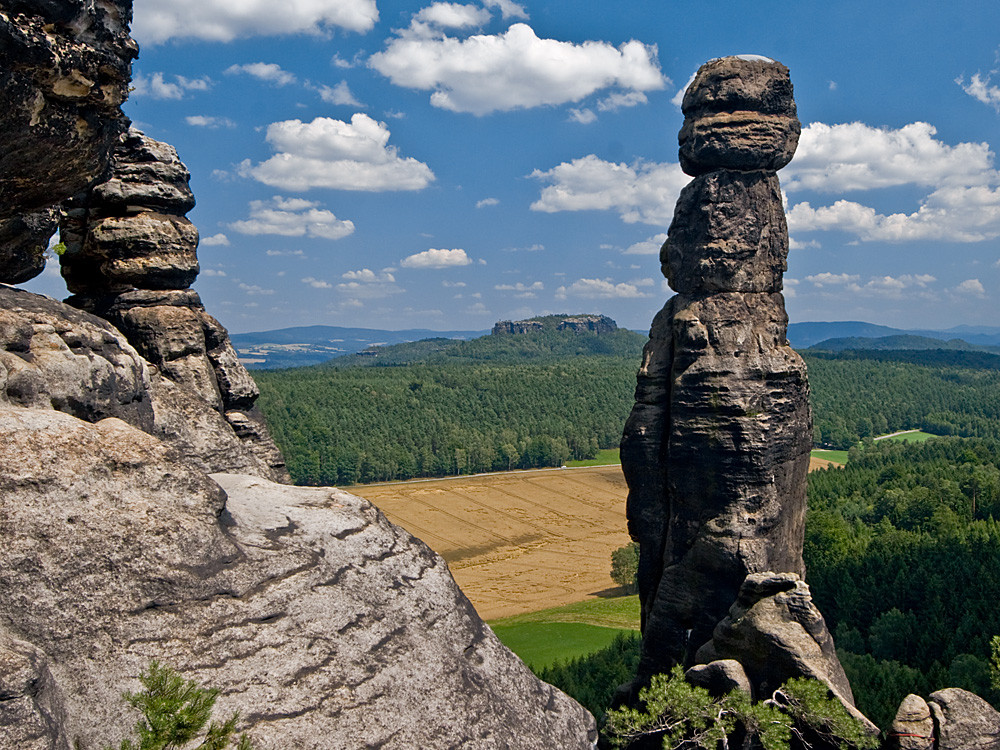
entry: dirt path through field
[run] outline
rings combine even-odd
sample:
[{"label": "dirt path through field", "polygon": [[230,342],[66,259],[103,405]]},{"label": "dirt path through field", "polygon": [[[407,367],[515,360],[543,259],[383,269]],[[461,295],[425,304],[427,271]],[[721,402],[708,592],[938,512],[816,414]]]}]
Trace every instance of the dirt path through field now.
[{"label": "dirt path through field", "polygon": [[454,577],[484,619],[488,620],[591,599],[616,586],[609,576],[611,551],[628,543],[624,512],[627,489],[619,465],[609,466],[519,472],[352,487],[348,490],[371,501],[396,523],[424,541],[447,560]]}]

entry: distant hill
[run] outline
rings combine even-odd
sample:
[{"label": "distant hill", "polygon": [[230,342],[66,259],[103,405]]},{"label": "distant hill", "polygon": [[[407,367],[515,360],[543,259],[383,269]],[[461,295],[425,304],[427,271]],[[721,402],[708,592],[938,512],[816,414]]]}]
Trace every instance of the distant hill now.
[{"label": "distant hill", "polygon": [[815,344],[808,348],[809,351],[821,351],[838,352],[848,350],[876,350],[880,351],[913,350],[939,350],[989,352],[995,354],[1000,353],[1000,348],[973,344],[958,338],[949,340],[909,334],[901,334],[871,338],[857,337],[835,338],[828,339]]},{"label": "distant hill", "polygon": [[647,339],[645,335],[626,329],[619,328],[613,320],[604,316],[582,315],[550,315],[523,321],[499,321],[491,334],[467,340],[437,338],[386,346],[374,346],[359,352],[330,360],[327,364],[334,367],[364,367],[415,364],[493,363],[499,364],[550,363],[564,359],[595,355],[638,358]]},{"label": "distant hill", "polygon": [[832,339],[875,339],[897,336],[915,336],[947,341],[959,338],[968,343],[979,346],[1000,347],[1000,327],[972,326],[959,326],[944,330],[906,330],[858,321],[843,321],[839,322],[811,322],[793,323],[788,326],[788,340],[795,349],[804,349]]},{"label": "distant hill", "polygon": [[294,367],[319,364],[335,357],[358,352],[375,345],[409,342],[438,337],[442,340],[463,339],[473,338],[484,335],[488,331],[436,331],[424,329],[411,329],[395,331],[376,329],[315,325],[315,326],[293,327],[263,332],[231,334],[230,337],[242,363],[250,369],[268,369]]}]

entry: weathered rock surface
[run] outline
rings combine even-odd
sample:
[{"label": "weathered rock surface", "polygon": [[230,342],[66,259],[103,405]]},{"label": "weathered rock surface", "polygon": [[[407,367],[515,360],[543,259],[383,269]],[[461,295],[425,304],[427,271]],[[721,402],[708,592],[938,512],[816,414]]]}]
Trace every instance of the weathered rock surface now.
[{"label": "weathered rock surface", "polygon": [[749,574],[740,590],[739,596],[726,617],[717,626],[710,642],[705,644],[698,652],[699,662],[708,663],[720,659],[737,659],[743,667],[758,695],[766,697],[788,680],[797,677],[808,677],[822,681],[847,705],[854,706],[853,694],[822,616],[813,603],[808,586],[794,574],[764,574]]},{"label": "weathered rock surface", "polygon": [[704,664],[698,664],[688,669],[685,673],[685,678],[690,684],[706,689],[714,697],[720,697],[735,690],[739,690],[752,695],[752,686],[748,677],[740,662],[733,659],[720,659]]},{"label": "weathered rock surface", "polygon": [[936,731],[936,750],[995,750],[1000,747],[1000,714],[987,702],[973,693],[957,688],[949,688],[931,693],[929,700]]},{"label": "weathered rock surface", "polygon": [[[109,320],[151,365],[197,400],[162,416],[161,425],[167,434],[185,435],[188,447],[201,442],[200,464],[233,470],[231,466],[216,464],[231,440],[216,441],[219,426],[247,444],[246,452],[266,467],[265,476],[281,481],[289,480],[283,460],[254,406],[259,390],[239,360],[223,326],[205,311],[198,294],[188,288],[198,274],[198,230],[183,215],[195,205],[188,183],[189,174],[173,148],[132,129],[124,134],[112,154],[111,178],[71,200],[60,230],[67,249],[60,258],[62,273],[73,296],[67,302]],[[193,430],[174,417],[179,413],[199,426]],[[197,415],[197,403],[215,414]]]},{"label": "weathered rock surface", "polygon": [[[640,543],[639,581],[644,646],[636,686],[677,664],[696,664],[695,654],[727,614],[749,574],[770,572],[804,575],[802,556],[807,469],[812,436],[805,365],[786,341],[787,317],[780,292],[788,248],[787,230],[775,168],[787,162],[794,150],[798,128],[787,70],[778,62],[724,57],[702,66],[685,95],[685,124],[680,136],[682,167],[697,177],[681,194],[661,257],[664,272],[677,295],[668,301],[653,323],[637,379],[636,400],[622,437],[622,465],[629,488],[627,511],[630,535]],[[786,123],[763,145],[751,129],[728,127],[732,122],[771,122],[774,117]],[[764,676],[744,665],[756,692]]]},{"label": "weathered rock surface", "polygon": [[576,316],[564,319],[557,326],[557,330],[571,330],[577,332],[590,332],[598,334],[610,333],[618,330],[618,326],[614,320],[607,316],[601,315],[588,315],[586,316]]},{"label": "weathered rock surface", "polygon": [[924,699],[914,694],[905,697],[898,710],[888,733],[886,745],[889,748],[897,748],[901,750],[926,750],[933,745],[935,733],[930,707]]},{"label": "weathered rock surface", "polygon": [[774,173],[761,171],[746,173],[721,170],[698,177],[682,190],[661,256],[662,269],[672,288],[681,294],[701,291],[781,292],[782,276],[787,267],[788,238],[778,179]]},{"label": "weathered rock surface", "polygon": [[19,283],[39,273],[43,264],[39,251],[52,232],[40,239],[37,225],[30,215],[49,208],[102,177],[107,165],[108,154],[126,124],[120,109],[130,77],[130,65],[138,50],[128,35],[132,4],[126,0],[39,2],[11,0],[0,9],[0,88],[4,93],[4,106],[0,112],[0,219],[4,241],[0,253],[0,283]]},{"label": "weathered rock surface", "polygon": [[788,69],[780,63],[759,56],[732,56],[712,60],[701,67],[686,92],[681,106],[685,119],[678,137],[680,164],[685,172],[695,176],[721,168],[740,171],[777,170],[788,164],[796,149],[801,128],[797,115]]},{"label": "weathered rock surface", "polygon": [[[281,454],[267,455],[266,429],[255,409],[224,414],[206,406],[206,402],[193,391],[169,381],[137,353],[120,331],[101,318],[46,297],[0,285],[0,404],[58,410],[92,423],[113,416],[161,439],[203,471],[232,471],[272,477],[274,465],[282,463]],[[239,431],[247,432],[258,431],[258,439],[242,440]]]},{"label": "weathered rock surface", "polygon": [[[580,706],[538,679],[500,643],[456,587],[444,562],[423,544],[389,522],[366,501],[334,489],[292,488],[249,476],[215,474],[213,482],[154,438],[112,418],[91,425],[59,412],[6,407],[0,413],[0,517],[0,535],[6,543],[0,562],[0,624],[14,640],[0,641],[0,658],[16,661],[3,688],[20,700],[29,716],[44,717],[41,701],[22,686],[45,677],[52,712],[64,712],[44,730],[45,747],[68,747],[78,739],[85,750],[118,741],[136,720],[119,700],[151,658],[159,659],[202,683],[220,688],[219,713],[241,710],[241,728],[250,732],[258,748],[591,748],[596,738],[594,721]],[[0,732],[0,748],[24,747]]]},{"label": "weathered rock surface", "polygon": [[27,281],[41,273],[45,265],[45,255],[49,240],[58,227],[58,213],[56,209],[50,208],[0,221],[0,283],[18,284]]},{"label": "weathered rock surface", "polygon": [[516,334],[522,334],[541,331],[545,328],[540,321],[498,321],[494,326],[492,330],[492,335]]}]

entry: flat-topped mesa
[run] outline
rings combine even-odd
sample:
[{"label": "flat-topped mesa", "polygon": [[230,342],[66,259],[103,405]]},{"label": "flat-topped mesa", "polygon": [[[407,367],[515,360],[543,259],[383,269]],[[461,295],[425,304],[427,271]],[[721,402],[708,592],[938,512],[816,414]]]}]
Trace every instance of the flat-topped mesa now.
[{"label": "flat-topped mesa", "polygon": [[711,640],[714,628],[726,616],[748,574],[769,572],[804,574],[802,553],[811,426],[805,365],[786,342],[787,317],[780,292],[788,247],[787,229],[775,169],[787,164],[794,151],[799,130],[787,67],[765,58],[742,56],[712,60],[700,69],[684,97],[685,122],[680,135],[681,166],[696,178],[682,191],[661,255],[664,272],[676,294],[654,320],[637,379],[636,402],[622,436],[622,463],[629,489],[627,509],[629,532],[640,544],[639,584],[643,624],[643,653],[638,682],[678,664],[694,665],[698,648]]}]

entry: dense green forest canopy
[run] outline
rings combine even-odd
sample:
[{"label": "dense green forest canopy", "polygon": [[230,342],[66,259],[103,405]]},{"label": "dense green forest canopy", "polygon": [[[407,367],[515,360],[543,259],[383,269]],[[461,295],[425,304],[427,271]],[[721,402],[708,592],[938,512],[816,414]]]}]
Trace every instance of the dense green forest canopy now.
[{"label": "dense green forest canopy", "polygon": [[[260,403],[296,483],[341,485],[429,476],[560,465],[568,459],[590,458],[598,448],[616,447],[631,405],[644,336],[623,329],[602,334],[547,330],[535,333],[483,337],[468,341],[435,339],[383,348],[378,356],[356,355],[335,359],[326,365],[255,373],[262,392]],[[846,449],[863,438],[903,429],[922,429],[935,434],[1000,438],[1000,356],[974,352],[932,350],[924,351],[851,351],[836,353],[803,353],[809,367],[816,445]]]},{"label": "dense green forest canopy", "polygon": [[805,551],[808,579],[816,602],[832,631],[861,710],[881,726],[887,726],[902,698],[909,692],[925,695],[947,686],[967,688],[998,704],[989,682],[989,640],[1000,631],[1000,464],[1000,440],[945,438],[910,444],[881,441],[853,449],[845,468],[811,472]]}]

